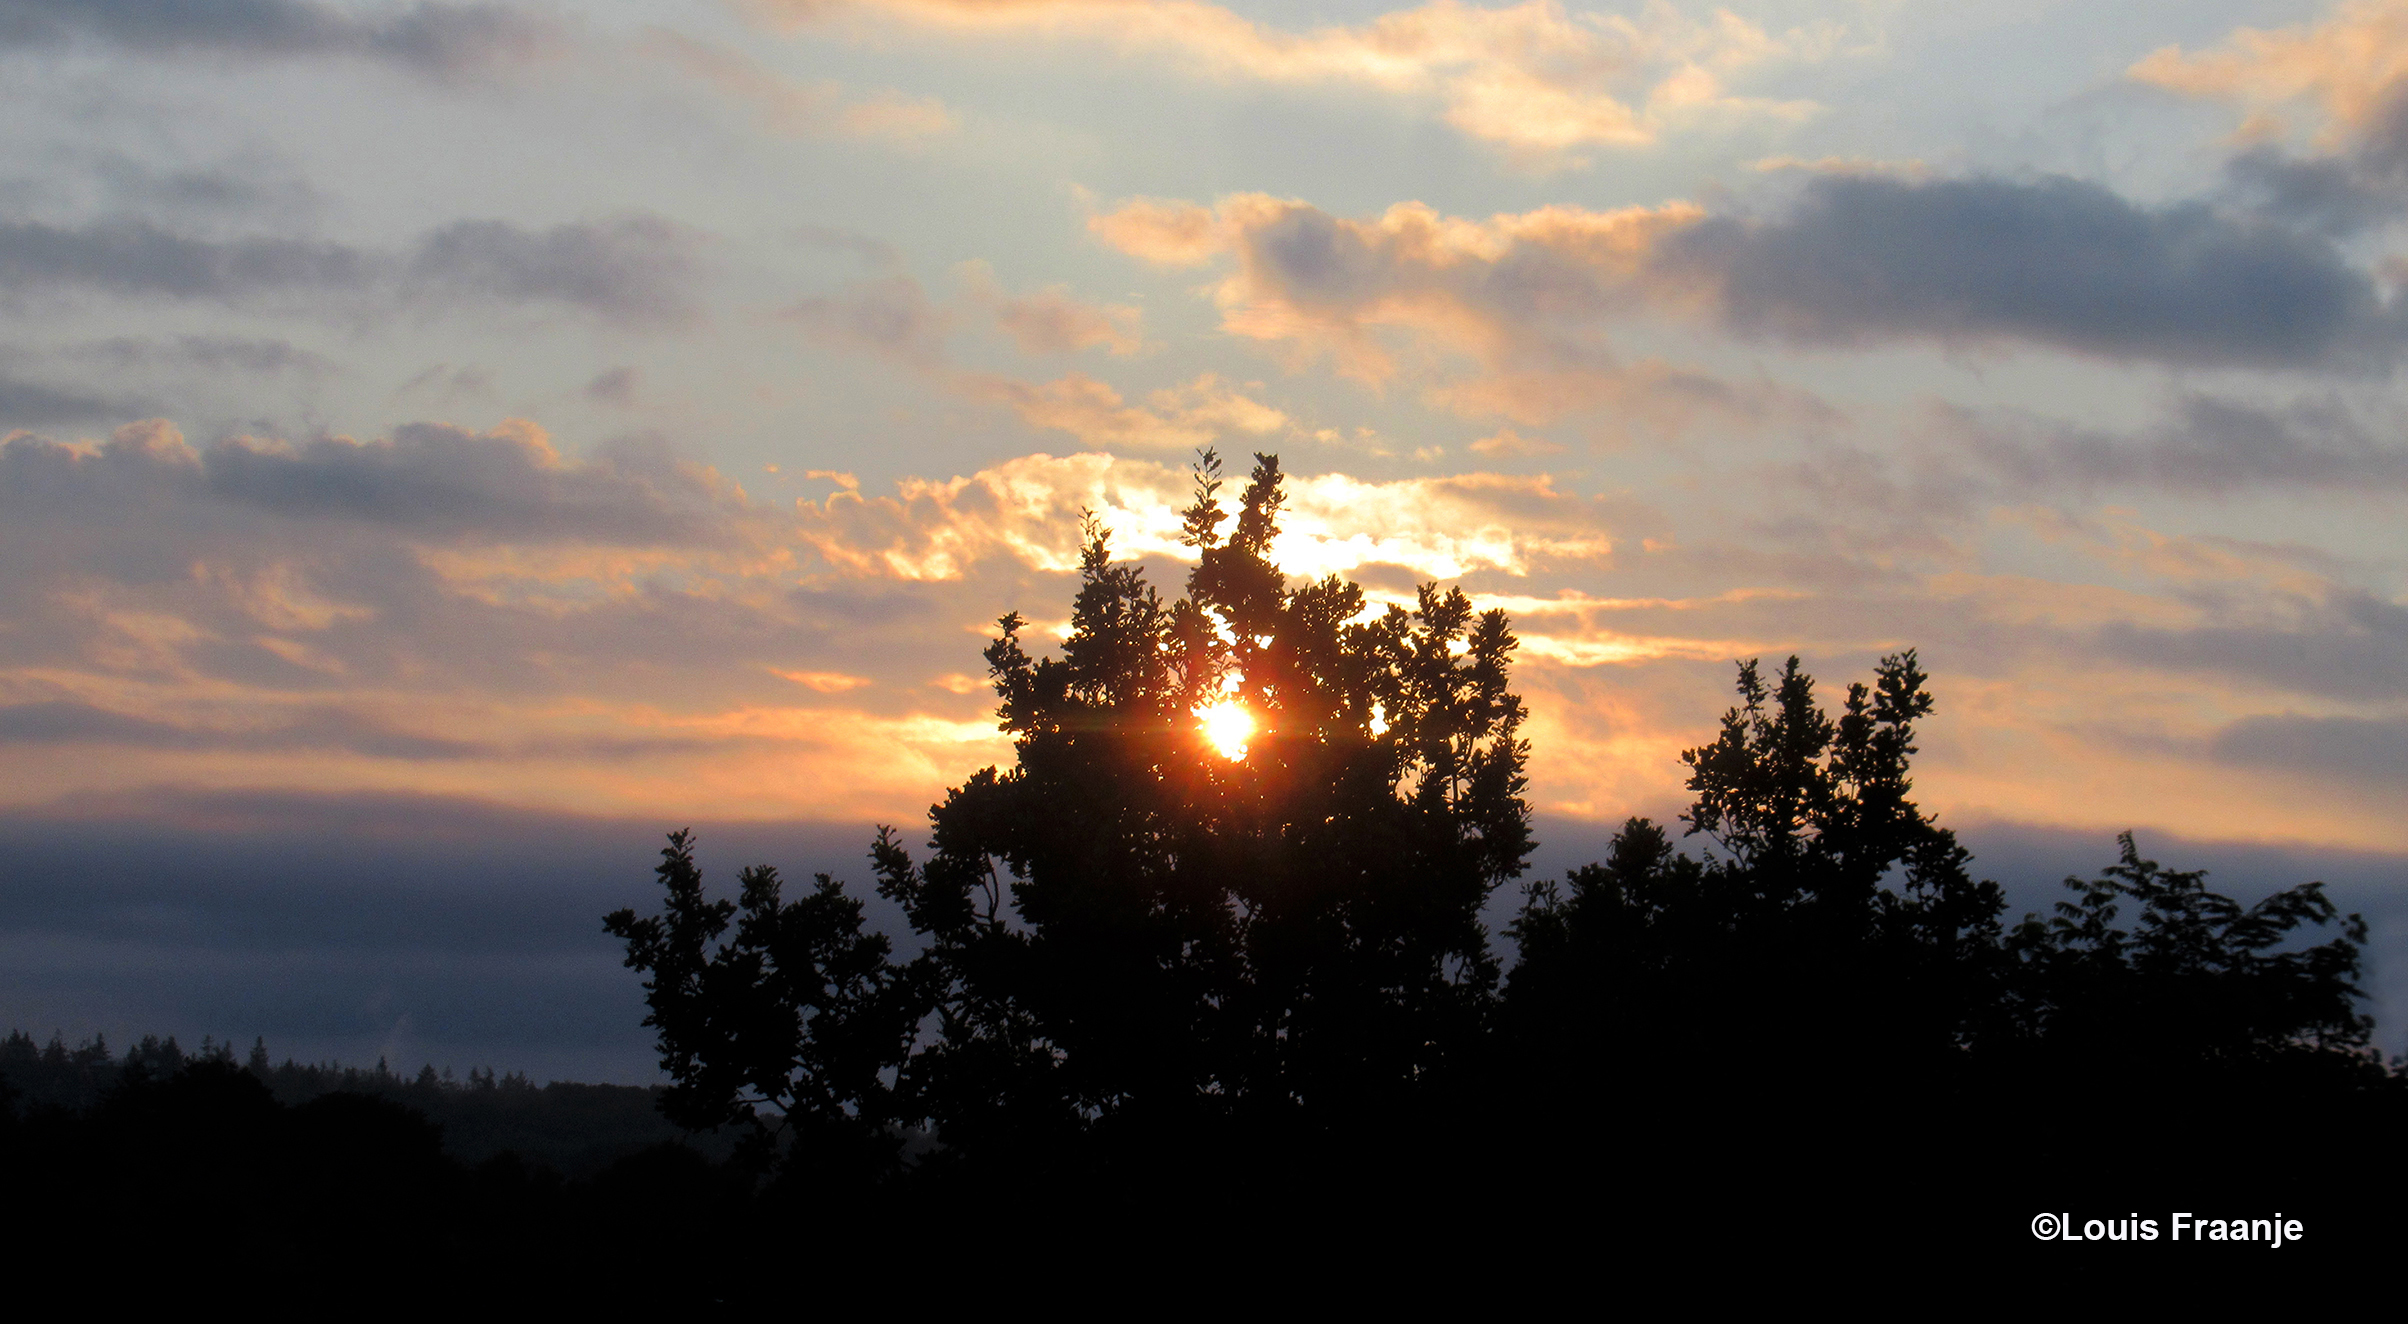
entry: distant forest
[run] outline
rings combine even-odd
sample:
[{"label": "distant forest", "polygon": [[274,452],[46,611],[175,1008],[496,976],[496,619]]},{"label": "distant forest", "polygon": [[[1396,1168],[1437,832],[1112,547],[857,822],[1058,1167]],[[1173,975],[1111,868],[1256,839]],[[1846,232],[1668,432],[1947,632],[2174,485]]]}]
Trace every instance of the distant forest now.
[{"label": "distant forest", "polygon": [[[441,1130],[445,1153],[471,1166],[507,1153],[573,1177],[589,1176],[617,1160],[654,1145],[690,1138],[660,1115],[657,1100],[662,1088],[553,1082],[538,1087],[523,1074],[476,1067],[462,1080],[427,1063],[411,1076],[395,1073],[381,1058],[373,1067],[273,1062],[263,1038],[238,1062],[243,1072],[265,1086],[274,1103],[291,1110],[336,1093],[378,1098],[416,1111]],[[45,1045],[19,1029],[0,1041],[0,1087],[20,1114],[89,1114],[123,1089],[148,1087],[203,1064],[238,1065],[234,1047],[208,1038],[189,1053],[172,1037],[145,1036],[115,1057],[101,1035],[71,1049],[56,1033]],[[729,1145],[698,1136],[705,1148],[724,1158]]]},{"label": "distant forest", "polygon": [[0,1042],[6,1155],[21,1198],[61,1212],[60,1253],[91,1246],[63,1229],[108,1226],[123,1245],[356,1268],[392,1248],[464,1279],[567,1282],[610,1300],[730,1301],[786,1295],[803,1260],[819,1275],[1005,1273],[1007,1251],[1095,1264],[1268,1245],[1456,1267],[1493,1233],[1500,1254],[1599,1255],[1640,1246],[1910,1248],[1987,1260],[2038,1253],[2033,1216],[2299,1218],[2308,1230],[2290,1256],[2388,1247],[2401,1225],[2388,1184],[2408,1146],[2408,1067],[2374,1050],[2361,985],[2366,928],[2308,881],[2246,905],[2122,842],[2119,858],[2043,914],[2009,918],[2003,892],[1912,798],[1916,728],[1936,706],[1915,652],[1890,655],[1828,711],[1795,657],[1777,672],[1744,662],[1716,739],[1683,755],[1693,799],[1678,828],[1632,818],[1596,864],[1521,885],[1509,968],[1479,916],[1533,850],[1510,621],[1436,585],[1384,610],[1337,577],[1294,586],[1270,559],[1282,497],[1277,458],[1260,455],[1231,520],[1207,451],[1185,527],[1198,556],[1182,598],[1166,602],[1092,524],[1062,655],[1031,657],[1011,614],[986,652],[1015,766],[979,772],[933,807],[924,856],[883,827],[869,845],[876,886],[913,928],[909,954],[866,925],[862,899],[826,874],[795,894],[764,864],[714,898],[681,830],[660,853],[660,910],[605,917],[643,983],[668,1085],[653,1090],[300,1065],[217,1045]]}]

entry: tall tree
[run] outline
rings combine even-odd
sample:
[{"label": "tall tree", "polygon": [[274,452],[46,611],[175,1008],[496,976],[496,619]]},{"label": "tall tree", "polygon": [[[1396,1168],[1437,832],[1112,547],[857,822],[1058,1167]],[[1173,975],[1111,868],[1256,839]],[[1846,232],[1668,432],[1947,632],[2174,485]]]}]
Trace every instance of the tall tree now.
[{"label": "tall tree", "polygon": [[1701,1120],[1776,1080],[1794,1110],[1846,1110],[1889,1091],[1942,1089],[1964,1067],[1961,1046],[2000,1016],[2007,963],[1999,949],[2001,889],[1967,875],[1968,853],[1911,799],[1915,723],[1933,710],[1925,674],[1912,650],[1882,659],[1871,684],[1853,684],[1836,719],[1815,702],[1813,682],[1793,656],[1770,683],[1753,660],[1738,666],[1738,697],[1712,743],[1683,753],[1694,801],[1684,821],[1710,844],[1700,856],[1681,855],[1661,826],[1634,818],[1616,836],[1606,861],[1532,888],[1512,931],[1522,948],[1510,991],[1518,1061],[1533,1064],[1525,1079],[1550,1097],[1663,1096]]},{"label": "tall tree", "polygon": [[915,867],[888,835],[879,844],[881,886],[931,941],[913,977],[934,996],[941,1032],[908,1066],[905,1078],[946,1138],[972,1148],[1087,1132],[1109,1139],[1222,1119],[1281,1126],[1369,1116],[1464,1064],[1478,1047],[1499,975],[1478,910],[1530,851],[1520,701],[1507,688],[1514,639],[1502,612],[1476,613],[1462,593],[1423,586],[1413,606],[1367,612],[1365,591],[1334,576],[1292,587],[1272,559],[1283,495],[1277,458],[1260,455],[1231,520],[1219,504],[1219,460],[1202,455],[1185,540],[1199,555],[1180,600],[1165,603],[1136,565],[1114,563],[1106,532],[1090,522],[1069,635],[1058,658],[1031,658],[1012,615],[986,654],[1016,762],[975,775],[932,811],[932,856]]}]

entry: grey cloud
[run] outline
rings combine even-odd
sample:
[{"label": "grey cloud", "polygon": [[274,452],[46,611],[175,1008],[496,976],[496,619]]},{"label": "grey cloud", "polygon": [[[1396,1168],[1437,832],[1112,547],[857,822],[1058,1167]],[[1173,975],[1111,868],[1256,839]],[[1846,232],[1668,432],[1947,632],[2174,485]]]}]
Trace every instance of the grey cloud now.
[{"label": "grey cloud", "polygon": [[2018,488],[2050,490],[2135,486],[2198,494],[2285,487],[2396,490],[2408,486],[2408,447],[2397,443],[2398,428],[2371,426],[2358,411],[2330,396],[2271,406],[2188,393],[2177,400],[2166,422],[2131,434],[2114,434],[2020,414],[1952,412],[1949,427],[1962,433],[1974,459]]},{"label": "grey cloud", "polygon": [[2408,212],[2408,80],[2396,83],[2352,139],[2339,150],[2325,155],[2297,156],[2277,145],[2258,145],[2239,152],[2225,164],[2230,190],[2239,203],[2277,222],[2342,237],[2392,224]]},{"label": "grey cloud", "polygon": [[638,215],[531,230],[496,220],[460,221],[427,235],[406,258],[338,244],[276,237],[205,240],[172,232],[144,220],[114,219],[76,228],[33,222],[0,222],[0,293],[91,290],[123,295],[243,302],[277,293],[383,295],[421,303],[556,302],[577,306],[616,322],[649,323],[676,320],[692,313],[696,239],[691,233],[659,217]]},{"label": "grey cloud", "polygon": [[179,507],[194,519],[214,507],[228,517],[267,511],[290,517],[367,524],[418,536],[516,542],[572,541],[606,545],[698,545],[724,538],[734,507],[704,476],[640,456],[562,460],[540,438],[507,430],[483,436],[444,424],[403,425],[388,439],[321,438],[295,444],[235,437],[197,452],[162,438],[149,424],[126,428],[92,455],[29,434],[10,437],[0,447],[0,515],[28,532],[50,523],[154,519],[164,507]]},{"label": "grey cloud", "polygon": [[[812,551],[795,543],[783,506],[763,506],[637,437],[609,444],[587,460],[555,456],[530,427],[486,437],[426,424],[378,442],[237,440],[194,449],[158,423],[125,427],[100,445],[63,445],[27,434],[0,443],[0,667],[150,678],[181,692],[197,675],[281,696],[277,702],[171,712],[128,708],[152,719],[269,731],[293,722],[289,696],[474,694],[507,706],[526,696],[576,695],[605,702],[812,703],[817,700],[773,669],[884,675],[920,666],[956,671],[966,657],[957,622],[987,616],[995,584],[891,585],[882,605],[816,587]],[[491,756],[617,760],[728,742],[726,733],[549,729],[541,718],[516,736],[456,730],[446,707],[425,715],[410,701],[410,729],[458,739],[510,740]],[[866,691],[845,701],[916,712],[928,699],[900,689]],[[851,626],[883,609],[886,626],[867,635]],[[81,697],[15,692],[17,702]]]},{"label": "grey cloud", "polygon": [[527,63],[557,53],[567,42],[567,28],[558,19],[527,9],[495,4],[441,4],[424,1],[371,16],[312,0],[0,0],[0,47],[43,47],[82,39],[152,56],[197,53],[259,58],[349,55],[440,78],[457,78]]},{"label": "grey cloud", "polygon": [[2168,670],[2209,672],[2241,677],[2291,692],[2351,700],[2408,699],[2408,610],[2360,591],[2343,590],[2292,627],[2231,625],[2175,630],[2118,623],[2102,629],[2095,646],[2112,657]]},{"label": "grey cloud", "polygon": [[850,254],[867,265],[877,268],[890,268],[900,263],[900,253],[892,244],[849,229],[817,225],[804,225],[794,231],[795,238],[804,244]]},{"label": "grey cloud", "polygon": [[395,392],[396,396],[423,393],[444,402],[492,397],[494,391],[493,375],[489,370],[472,365],[455,367],[448,363],[439,363],[419,372],[401,385]]},{"label": "grey cloud", "polygon": [[2370,176],[2356,161],[2343,158],[2297,158],[2275,147],[2263,146],[2240,153],[2225,165],[2227,176],[2243,198],[2267,216],[2334,236],[2346,236],[2398,216],[2402,200],[2397,190]]},{"label": "grey cloud", "polygon": [[491,757],[631,758],[727,747],[736,741],[678,737],[573,737],[504,744],[442,737],[401,730],[336,706],[313,707],[270,725],[242,728],[189,725],[131,715],[69,700],[41,700],[0,706],[0,747],[80,743],[168,750],[231,751],[327,750],[412,762]]},{"label": "grey cloud", "polygon": [[[361,1061],[487,1063],[570,1079],[651,1082],[659,1073],[639,986],[597,918],[616,906],[649,904],[663,831],[689,823],[530,812],[464,798],[405,795],[218,794],[155,790],[0,811],[0,1003],[42,1035],[59,1025],[71,1040],[105,1029],[113,1043],[142,1032],[239,1039],[264,1034],[273,1053]],[[909,933],[891,907],[867,887],[869,823],[691,823],[712,885],[727,886],[740,865],[769,861],[795,879],[823,870],[850,881],[880,928]]]},{"label": "grey cloud", "polygon": [[117,418],[144,411],[143,402],[122,397],[112,397],[20,379],[0,370],[0,435],[13,428],[29,428],[61,423]]},{"label": "grey cloud", "polygon": [[269,159],[252,156],[205,168],[158,168],[118,152],[100,152],[92,159],[93,172],[115,202],[128,211],[217,215],[251,213],[266,216],[290,217],[316,210],[321,200],[315,190],[303,179]]},{"label": "grey cloud", "polygon": [[[360,1061],[490,1063],[584,1080],[656,1081],[659,1072],[639,986],[595,917],[617,906],[656,903],[652,868],[669,822],[537,813],[461,798],[151,791],[0,813],[0,998],[41,1035],[57,1024],[73,1039],[104,1029],[114,1043],[144,1032],[267,1038],[272,1052]],[[2399,922],[2408,858],[2173,839],[2144,835],[2145,852],[2176,867],[2208,867],[2218,888],[2248,900],[2309,877],[2329,880],[2338,904],[2375,920],[2377,973],[2408,968],[2408,937]],[[823,870],[849,883],[878,929],[908,939],[908,926],[867,886],[867,822],[693,823],[706,877],[721,888],[741,865],[768,861],[792,879]],[[2063,897],[2056,880],[2111,862],[2115,844],[2105,835],[1979,822],[1957,823],[1982,875],[2004,881],[2018,915]],[[1603,856],[1605,832],[1590,823],[1541,817],[1537,877]],[[2400,1048],[2397,989],[2376,1007],[2386,1053]],[[396,1045],[395,1026],[406,1015],[414,1031]]]},{"label": "grey cloud", "polygon": [[591,380],[584,389],[584,394],[589,398],[621,406],[632,405],[639,374],[636,368],[622,365],[604,371]]},{"label": "grey cloud", "polygon": [[931,301],[918,281],[904,274],[850,283],[831,295],[802,299],[787,314],[822,339],[852,348],[864,349],[919,366],[933,366],[943,361],[943,341],[952,319]]},{"label": "grey cloud", "polygon": [[416,285],[450,294],[492,295],[511,300],[553,300],[584,307],[611,319],[636,322],[677,320],[693,313],[690,285],[695,272],[694,236],[659,217],[636,215],[590,223],[562,224],[537,233],[498,221],[462,221],[438,230],[423,241],[409,264],[409,279]]},{"label": "grey cloud", "polygon": [[2370,283],[2324,238],[2235,218],[2195,202],[2155,210],[2137,205],[2099,186],[2062,177],[2025,182],[1985,179],[1915,182],[1873,177],[1824,176],[1811,182],[1795,210],[1774,221],[1712,218],[1671,239],[1664,258],[1670,265],[1710,273],[1722,282],[1725,320],[1738,332],[1847,346],[1895,337],[2019,338],[2112,358],[2211,364],[2304,366],[2382,347],[2394,334]]},{"label": "grey cloud", "polygon": [[[1507,390],[1540,386],[1545,375],[1612,374],[1616,358],[1605,337],[1615,319],[1636,313],[1700,314],[1729,333],[1839,349],[1915,339],[1976,344],[2019,341],[2117,360],[2288,368],[2374,369],[2397,354],[2404,320],[2328,234],[2197,201],[2153,208],[2072,178],[1919,180],[1826,174],[1809,180],[1781,211],[1694,219],[1682,209],[1607,214],[1527,214],[1480,251],[1426,231],[1433,218],[1415,212],[1350,223],[1308,205],[1248,197],[1224,202],[1211,242],[1226,245],[1238,271],[1221,289],[1231,325],[1251,335],[1318,341],[1352,371],[1379,378],[1393,367],[1378,328],[1417,329],[1485,361]],[[1136,211],[1103,219],[1129,251],[1180,261],[1198,255],[1192,242]]]},{"label": "grey cloud", "polygon": [[80,228],[59,227],[36,222],[0,222],[0,292],[54,288],[85,288],[125,294],[230,300],[285,289],[356,289],[368,283],[377,264],[369,255],[341,245],[265,237],[213,242],[177,235],[144,221],[111,220]]},{"label": "grey cloud", "polygon": [[230,730],[187,726],[129,715],[70,701],[55,700],[0,706],[0,745],[98,743],[164,749],[223,750],[329,749],[410,761],[469,757],[493,752],[480,744],[398,731],[337,708],[318,708],[277,726],[261,729]]},{"label": "grey cloud", "polygon": [[216,372],[235,370],[264,375],[290,371],[315,376],[335,371],[333,361],[284,341],[233,337],[186,335],[167,340],[119,337],[72,346],[63,352],[65,357],[102,363],[119,368],[154,367],[190,367]]},{"label": "grey cloud", "polygon": [[2298,771],[2358,783],[2372,783],[2393,787],[2408,786],[2408,718],[2378,719],[2284,715],[2251,717],[2228,726],[2215,737],[2211,747],[2215,758],[2234,764]]},{"label": "grey cloud", "polygon": [[640,472],[607,459],[564,463],[539,442],[506,435],[481,436],[445,424],[405,424],[389,439],[363,442],[328,437],[289,447],[237,438],[212,447],[202,457],[209,490],[222,497],[285,514],[359,519],[425,534],[531,540],[566,538],[612,544],[694,543],[708,537],[710,492],[697,481],[672,472]]}]

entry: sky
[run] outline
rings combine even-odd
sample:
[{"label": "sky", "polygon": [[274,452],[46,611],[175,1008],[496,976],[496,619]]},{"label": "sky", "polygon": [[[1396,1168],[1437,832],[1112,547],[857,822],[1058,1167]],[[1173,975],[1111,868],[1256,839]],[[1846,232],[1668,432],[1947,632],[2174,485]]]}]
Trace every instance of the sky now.
[{"label": "sky", "polygon": [[1066,622],[1082,509],[1171,587],[1193,451],[1277,453],[1293,479],[1279,560],[1399,600],[1435,580],[1513,614],[1545,865],[1575,864],[1627,815],[1680,813],[1683,750],[1710,740],[1739,658],[1800,656],[1830,695],[1908,646],[1934,675],[1916,790],[2030,909],[2062,873],[2112,861],[2116,831],[2247,892],[2320,874],[2376,923],[2376,1006],[2396,1050],[2408,997],[2408,495],[2397,360],[2408,350],[2408,4],[2149,3],[1215,4],[1189,0],[736,0],[369,4],[332,0],[0,0],[0,938],[0,1020],[41,1031],[261,1035],[300,1054],[428,1056],[632,1080],[648,1071],[637,996],[596,917],[644,898],[658,831],[704,823],[705,860],[850,872],[875,822],[915,829],[948,785],[1007,758],[978,653],[1000,615]]}]

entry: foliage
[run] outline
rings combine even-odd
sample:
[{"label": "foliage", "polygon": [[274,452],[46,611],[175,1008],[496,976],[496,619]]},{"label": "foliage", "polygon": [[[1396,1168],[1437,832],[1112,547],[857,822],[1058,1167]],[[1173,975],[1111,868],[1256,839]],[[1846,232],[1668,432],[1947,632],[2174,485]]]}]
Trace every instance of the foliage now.
[{"label": "foliage", "polygon": [[[686,1134],[661,1114],[658,1087],[532,1081],[524,1073],[474,1067],[462,1077],[426,1064],[413,1073],[397,1072],[383,1059],[370,1066],[271,1060],[264,1040],[256,1040],[240,1066],[281,1105],[295,1109],[335,1093],[381,1098],[419,1113],[441,1128],[445,1153],[472,1166],[508,1152],[571,1177],[588,1176],[649,1147],[683,1139]],[[116,1056],[99,1035],[72,1049],[55,1033],[46,1045],[18,1029],[0,1038],[0,1096],[14,1096],[19,1114],[90,1114],[117,1090],[172,1079],[195,1066],[237,1065],[234,1047],[205,1038],[198,1049],[184,1050],[173,1036],[145,1035]],[[706,1137],[694,1146],[715,1159],[726,1156],[731,1144]]]},{"label": "foliage", "polygon": [[[2030,1107],[2077,1090],[2099,1103],[2181,1090],[2216,1075],[2229,1087],[2282,1091],[2381,1080],[2358,1008],[2362,919],[2340,916],[2317,883],[2284,890],[2250,907],[2205,889],[2202,874],[2164,871],[2122,837],[2122,860],[2095,881],[2066,880],[2076,898],[2006,930],[2001,889],[1967,875],[1968,853],[1910,799],[1914,725],[1933,705],[1913,651],[1882,659],[1871,685],[1853,685],[1836,720],[1819,708],[1795,657],[1769,685],[1754,661],[1738,667],[1739,705],[1727,711],[1715,742],[1684,754],[1695,799],[1686,823],[1720,850],[1682,856],[1660,826],[1635,818],[1616,836],[1606,861],[1533,886],[1511,931],[1522,949],[1506,998],[1518,1060],[1539,1062],[1527,1086],[1554,1100],[1624,1089],[1671,1095],[1703,1126],[1769,1079],[1782,1080],[1798,1111],[1846,1128],[1913,1100],[1950,1109]],[[2318,946],[2295,945],[2302,928],[2340,922],[2340,933]],[[2139,910],[2131,930],[2114,923],[2127,902]],[[1744,1052],[1730,1052],[1732,1032],[1745,1025]]]},{"label": "foliage", "polygon": [[[2120,859],[2095,880],[2066,879],[2074,899],[2058,902],[2052,919],[2030,916],[2008,936],[2007,947],[2021,962],[2029,999],[2024,1011],[2030,1033],[2093,1069],[2182,1075],[2265,1067],[2308,1053],[2364,1056],[2373,1021],[2357,1009],[2366,923],[2359,915],[2342,916],[2315,881],[2281,890],[2250,906],[2206,889],[2202,871],[2173,871],[2141,857],[2131,832],[2119,835]],[[2303,927],[2339,923],[2339,934],[2318,945],[2289,946]],[[2113,923],[2128,902],[2138,914],[2129,930]]]},{"label": "foliage", "polygon": [[[10,1034],[0,1055],[8,1086],[27,1085],[23,1110],[0,1109],[0,1170],[7,1171],[14,1253],[117,1304],[160,1304],[184,1311],[232,1266],[249,1266],[269,1293],[337,1303],[399,1275],[491,1305],[609,1305],[616,1314],[649,1303],[706,1304],[740,1275],[630,1273],[627,1266],[651,1259],[686,1264],[746,1243],[752,1199],[740,1174],[666,1138],[649,1090],[598,1086],[425,1085],[389,1071],[240,1064],[225,1050],[179,1054],[172,1070],[142,1059],[114,1062],[99,1098],[72,1109],[45,1102],[41,1051],[24,1034]],[[566,1176],[523,1147],[480,1155],[480,1136],[460,1137],[461,1122],[497,1110],[541,1117],[550,1127],[520,1127],[521,1136],[587,1152],[609,1143],[630,1116],[654,1129],[643,1141]],[[344,1078],[382,1084],[379,1090],[337,1090],[286,1101],[276,1087]],[[421,1103],[458,1105],[439,1123]],[[633,1112],[607,1105],[637,1099]]]},{"label": "foliage", "polygon": [[[1240,1118],[1259,1125],[1361,1112],[1446,1074],[1477,1047],[1499,973],[1478,909],[1530,850],[1519,701],[1506,686],[1514,641],[1502,612],[1475,613],[1464,594],[1422,587],[1414,607],[1367,611],[1365,591],[1334,576],[1290,589],[1270,558],[1283,493],[1277,459],[1260,455],[1224,540],[1218,459],[1205,453],[1184,528],[1199,557],[1180,600],[1164,603],[1137,566],[1113,564],[1107,535],[1090,522],[1069,633],[1059,658],[1030,658],[1013,615],[986,653],[1016,765],[977,774],[932,811],[933,856],[915,867],[887,833],[877,847],[881,887],[930,941],[913,977],[935,999],[938,1034],[907,1066],[909,1088],[949,1143],[977,1147]],[[1199,716],[1232,704],[1253,724],[1241,758],[1217,749]]]},{"label": "foliage", "polygon": [[[1645,818],[1626,822],[1604,860],[1530,886],[1510,931],[1520,956],[1507,979],[1479,915],[1532,850],[1510,622],[1432,584],[1384,610],[1338,577],[1292,584],[1273,561],[1283,495],[1277,459],[1260,455],[1234,511],[1223,509],[1218,458],[1204,452],[1183,529],[1196,558],[1180,597],[1167,601],[1090,519],[1068,634],[1058,657],[1032,656],[1015,613],[985,651],[1014,763],[980,771],[935,805],[923,860],[884,827],[871,847],[878,891],[902,910],[919,948],[899,963],[833,881],[787,904],[766,868],[746,871],[740,901],[707,901],[683,832],[663,855],[664,912],[609,917],[646,983],[677,1119],[698,1126],[809,1121],[808,1153],[892,1158],[913,1127],[934,1135],[940,1172],[1163,1173],[1174,1162],[1279,1166],[1314,1147],[1372,1153],[1408,1138],[1425,1169],[1533,1116],[1580,1119],[1560,1153],[1638,1173],[1626,1148],[1645,1135],[1669,1172],[1706,1154],[1815,1155],[1825,1181],[1933,1153],[1966,1158],[1969,1134],[2052,1116],[2069,1091],[2205,1080],[2301,1100],[2391,1100],[2403,1081],[2371,1058],[2357,983],[2365,928],[2309,884],[2244,907],[2134,850],[2046,920],[2006,927],[2002,889],[1970,876],[1968,851],[1914,801],[1910,765],[1934,701],[1915,651],[1887,656],[1828,713],[1796,657],[1773,676],[1745,661],[1715,739],[1687,753],[1691,850]],[[2177,1153],[2186,1122],[2165,1124],[2160,1149]],[[2308,946],[2307,930],[2338,922],[2338,935]]]},{"label": "foliage", "polygon": [[[1739,705],[1726,712],[1716,741],[1682,755],[1696,799],[1685,821],[1722,850],[1697,858],[1679,854],[1662,827],[1633,818],[1614,839],[1607,861],[1531,888],[1512,930],[1523,951],[1509,994],[1516,1034],[1530,1057],[1541,1043],[1579,1047],[1545,1055],[1552,1090],[1593,1090],[1600,1071],[1621,1071],[1690,1093],[1721,1094],[1731,1073],[1776,1069],[1817,1088],[1942,1073],[1997,1012],[2005,964],[1998,953],[2001,889],[1967,876],[1968,852],[1910,800],[1914,725],[1933,705],[1913,650],[1882,659],[1871,685],[1853,684],[1836,721],[1813,702],[1813,683],[1793,656],[1771,686],[1753,660],[1738,667]],[[1732,1025],[1761,1025],[1745,1059],[1721,1051]],[[1632,1063],[1678,1063],[1669,1077]]]},{"label": "foliage", "polygon": [[880,1070],[895,1059],[919,1016],[891,962],[888,938],[864,930],[861,904],[824,873],[809,894],[785,902],[777,871],[761,865],[742,871],[738,901],[706,901],[689,831],[672,833],[656,871],[667,900],[661,915],[640,918],[627,908],[605,917],[605,929],[627,943],[627,966],[647,973],[647,1025],[659,1028],[664,1068],[675,1083],[662,1095],[662,1111],[681,1126],[699,1130],[733,1124],[752,1129],[759,1145],[792,1147],[798,1133],[809,1132],[814,1155],[842,1147],[876,1149],[885,1133],[878,1127],[891,1113]]}]

